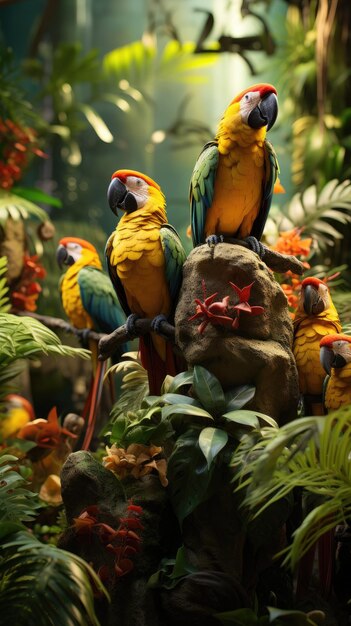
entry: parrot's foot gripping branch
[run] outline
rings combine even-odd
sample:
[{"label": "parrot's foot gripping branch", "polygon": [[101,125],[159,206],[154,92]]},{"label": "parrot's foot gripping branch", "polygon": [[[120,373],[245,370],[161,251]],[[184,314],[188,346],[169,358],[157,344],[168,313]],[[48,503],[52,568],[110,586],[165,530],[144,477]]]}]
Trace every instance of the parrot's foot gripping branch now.
[{"label": "parrot's foot gripping branch", "polygon": [[136,338],[139,334],[137,330],[136,329],[136,322],[139,318],[139,316],[135,314],[130,314],[127,318],[125,326],[126,326],[126,330],[130,338],[131,339],[132,339]]},{"label": "parrot's foot gripping branch", "polygon": [[168,324],[168,320],[166,316],[162,314],[158,315],[152,319],[151,324],[151,329],[158,334],[165,337],[166,339],[170,338],[168,336],[163,334],[162,331],[162,324],[163,322],[167,322]]},{"label": "parrot's foot gripping branch", "polygon": [[208,247],[212,248],[219,243],[223,243],[224,242],[224,238],[223,235],[219,235],[211,234],[213,235],[209,235],[206,239],[206,243],[210,246]]},{"label": "parrot's foot gripping branch", "polygon": [[253,236],[249,236],[245,238],[245,239],[250,249],[257,254],[262,260],[265,255],[266,250],[265,246],[255,237]]}]

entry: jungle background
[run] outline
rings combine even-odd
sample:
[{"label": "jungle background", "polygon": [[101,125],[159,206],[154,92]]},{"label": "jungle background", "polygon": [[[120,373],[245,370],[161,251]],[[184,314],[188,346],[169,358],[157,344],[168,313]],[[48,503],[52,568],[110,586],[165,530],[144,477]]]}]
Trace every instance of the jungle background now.
[{"label": "jungle background", "polygon": [[[263,237],[266,244],[297,256],[306,263],[306,273],[328,279],[345,331],[351,326],[351,233],[351,84],[351,6],[348,0],[264,0],[0,0],[0,223],[2,231],[1,256],[7,260],[2,269],[0,306],[8,329],[15,323],[7,311],[35,312],[47,316],[64,317],[58,287],[60,274],[54,255],[60,237],[72,235],[92,241],[103,258],[106,239],[115,227],[115,220],[107,205],[106,192],[113,172],[124,167],[147,173],[159,183],[166,196],[169,222],[177,228],[186,250],[190,252],[188,187],[192,169],[203,144],[213,137],[222,113],[235,94],[253,83],[270,82],[278,89],[279,117],[269,136],[278,156],[285,193],[275,196]],[[0,337],[4,357],[0,364],[1,402],[5,401],[11,366],[26,363],[20,375],[14,368],[15,391],[29,396],[38,417],[47,417],[54,403],[59,415],[81,408],[87,387],[88,367],[77,339],[60,331],[58,341],[49,330],[40,337],[29,326],[11,356],[7,344],[9,331]],[[42,546],[55,550],[55,538],[66,522],[54,514],[49,524],[38,521],[37,504],[23,485],[32,470],[24,462],[18,466],[12,455],[3,466],[4,476],[8,471],[16,489],[22,489],[21,501],[5,507],[2,519],[7,555],[0,565],[6,583],[0,591],[0,600],[9,622],[21,623],[11,604],[11,584],[20,566],[26,568],[32,582],[42,566]],[[67,606],[77,603],[90,623],[98,623],[91,602],[89,579],[98,589],[101,584],[93,570],[77,557],[78,576]],[[300,282],[296,276],[280,278],[293,313]],[[39,623],[33,604],[36,623],[50,624],[50,610],[58,611],[63,624],[71,623],[52,591],[51,604]],[[68,578],[73,566],[65,551],[51,553]],[[292,232],[286,249],[278,244],[280,232]],[[30,280],[23,279],[22,253],[26,254]],[[23,534],[26,521],[40,541]],[[7,561],[18,558],[9,571]],[[20,544],[22,557],[13,555]],[[18,533],[11,543],[9,532]]]}]

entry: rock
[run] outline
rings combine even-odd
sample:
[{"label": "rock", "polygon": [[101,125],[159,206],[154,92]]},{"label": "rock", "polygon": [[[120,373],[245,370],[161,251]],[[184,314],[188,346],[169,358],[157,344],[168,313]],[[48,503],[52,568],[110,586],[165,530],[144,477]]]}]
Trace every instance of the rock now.
[{"label": "rock", "polygon": [[[225,390],[244,384],[256,385],[256,395],[247,407],[264,413],[274,418],[281,424],[296,417],[299,393],[297,372],[292,350],[293,329],[285,296],[274,275],[254,252],[240,246],[222,243],[217,245],[212,251],[207,244],[196,248],[190,254],[183,267],[183,283],[175,315],[176,343],[182,352],[189,366],[200,364],[214,374],[220,381]],[[196,311],[195,299],[204,300],[203,283],[206,290],[206,298],[217,291],[216,301],[221,301],[224,296],[230,296],[230,303],[235,304],[239,299],[229,284],[230,280],[241,289],[253,282],[249,300],[250,306],[263,306],[264,312],[259,315],[251,315],[241,311],[238,328],[208,324],[203,333],[199,333],[200,319],[189,321]]]}]

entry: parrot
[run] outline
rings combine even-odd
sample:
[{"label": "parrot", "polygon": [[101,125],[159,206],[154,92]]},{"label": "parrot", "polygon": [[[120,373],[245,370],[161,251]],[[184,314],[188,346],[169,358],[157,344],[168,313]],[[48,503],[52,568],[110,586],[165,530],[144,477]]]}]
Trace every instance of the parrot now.
[{"label": "parrot", "polygon": [[207,242],[211,247],[222,240],[224,236],[245,239],[251,248],[262,257],[264,253],[264,249],[260,241],[269,211],[275,184],[282,190],[278,177],[279,169],[276,155],[272,146],[266,139],[266,133],[275,123],[278,112],[277,92],[274,86],[269,84],[256,84],[241,92],[233,99],[224,113],[220,121],[214,141],[206,143],[196,162],[191,178],[189,192],[191,228],[194,247]]},{"label": "parrot", "polygon": [[[325,282],[315,277],[306,277],[301,284],[301,290],[295,316],[293,322],[294,330],[293,351],[298,371],[300,391],[304,400],[305,414],[320,415],[325,415],[323,403],[323,388],[325,376],[325,372],[320,361],[320,342],[332,335],[338,335],[341,331],[341,325],[337,311],[332,301],[329,289]],[[330,594],[334,559],[334,531],[329,531],[320,537],[300,561],[297,574],[297,583],[296,592],[298,596],[303,596],[308,589],[312,574],[316,550],[318,554],[319,578],[321,591],[325,597]]]},{"label": "parrot", "polygon": [[122,307],[127,317],[127,330],[131,336],[135,335],[135,321],[137,317],[152,319],[152,331],[138,340],[142,364],[148,372],[150,394],[159,396],[162,383],[167,374],[174,375],[184,365],[177,358],[170,343],[159,334],[161,320],[172,321],[182,280],[182,267],[186,258],[186,254],[177,232],[167,221],[165,197],[159,185],[147,175],[134,170],[122,169],[114,172],[107,191],[108,204],[117,217],[117,208],[124,212],[115,230],[107,240],[105,251],[109,273]]},{"label": "parrot", "polygon": [[4,399],[4,415],[0,420],[0,435],[3,440],[16,437],[19,431],[27,424],[35,419],[35,415],[33,407],[29,400],[18,394],[10,393]]},{"label": "parrot", "polygon": [[[64,237],[59,242],[56,253],[57,262],[62,269],[63,263],[69,267],[60,279],[60,291],[63,308],[72,326],[79,330],[91,329],[100,332],[109,334],[124,323],[125,317],[121,309],[112,284],[108,276],[103,270],[101,261],[97,251],[91,243],[83,239],[75,237]],[[106,365],[98,361],[96,341],[90,341],[89,346],[92,352],[93,380],[83,416],[89,411],[83,449],[88,449],[92,437],[95,424],[95,413],[101,397],[102,386]]]},{"label": "parrot", "polygon": [[335,334],[323,337],[320,342],[320,358],[322,366],[328,375],[326,378],[324,388],[324,401],[327,412],[336,410],[345,405],[351,405],[351,336],[343,334]]},{"label": "parrot", "polygon": [[324,370],[320,362],[320,340],[324,337],[331,334],[335,335],[341,332],[341,325],[337,311],[332,301],[328,287],[323,281],[315,277],[306,277],[301,284],[301,291],[293,324],[294,328],[293,351],[298,371],[300,392],[303,396],[305,407],[305,414],[323,415],[324,411],[322,403],[323,384],[325,376]]}]

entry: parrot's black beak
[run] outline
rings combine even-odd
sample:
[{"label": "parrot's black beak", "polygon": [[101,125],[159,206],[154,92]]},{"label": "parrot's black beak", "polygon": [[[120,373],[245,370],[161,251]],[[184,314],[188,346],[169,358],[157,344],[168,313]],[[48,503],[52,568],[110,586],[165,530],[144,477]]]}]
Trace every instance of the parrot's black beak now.
[{"label": "parrot's black beak", "polygon": [[69,254],[65,246],[64,246],[60,244],[57,249],[56,254],[56,259],[58,264],[61,270],[63,265],[71,265],[74,261],[72,257]]},{"label": "parrot's black beak", "polygon": [[118,215],[117,209],[119,208],[127,213],[130,213],[134,211],[138,208],[137,202],[133,194],[127,190],[126,186],[117,178],[113,178],[109,186],[107,194],[108,202],[111,209],[116,216]]},{"label": "parrot's black beak", "polygon": [[320,349],[320,360],[322,365],[326,372],[330,375],[332,368],[340,369],[346,365],[346,360],[339,354],[335,354],[331,348],[327,346],[322,346]]},{"label": "parrot's black beak", "polygon": [[269,92],[263,96],[260,102],[251,112],[248,117],[248,123],[251,128],[257,129],[267,125],[267,131],[273,126],[277,118],[278,112],[278,101],[276,96],[274,92]]},{"label": "parrot's black beak", "polygon": [[304,289],[304,304],[303,304],[306,315],[317,315],[323,312],[325,307],[324,303],[317,290],[311,285],[307,285]]}]

